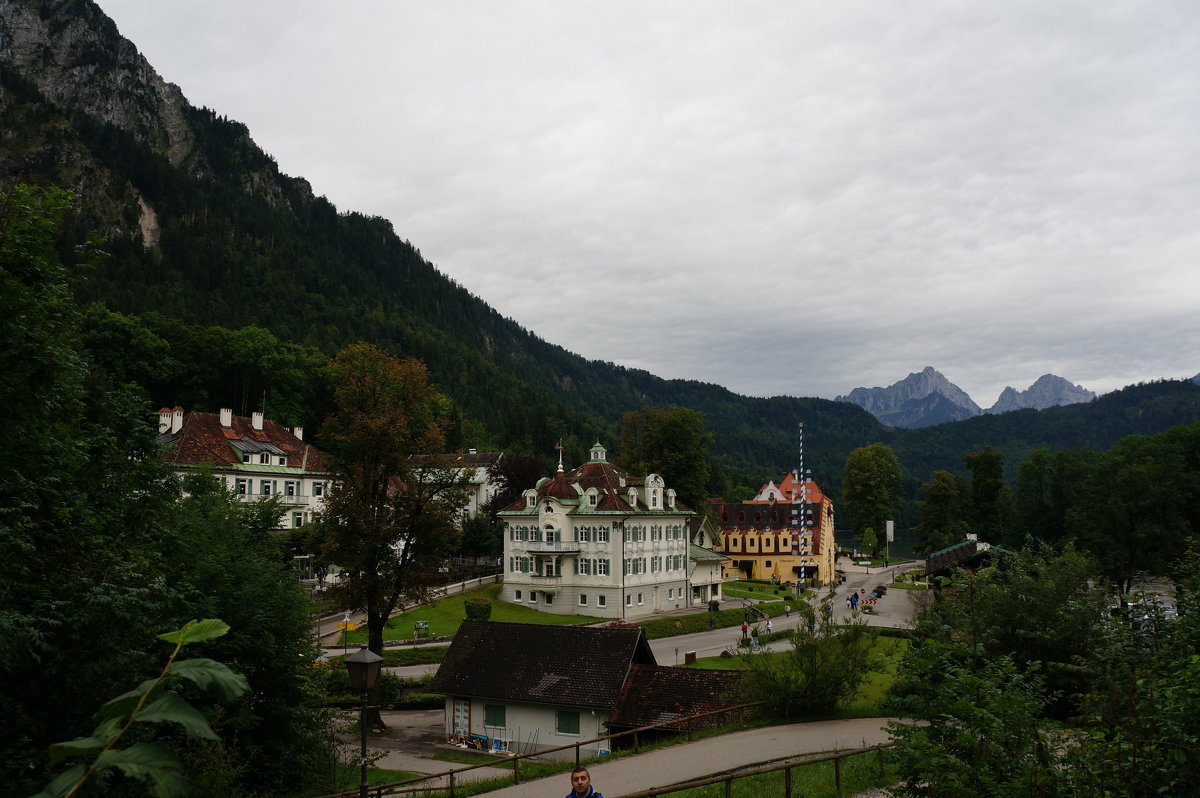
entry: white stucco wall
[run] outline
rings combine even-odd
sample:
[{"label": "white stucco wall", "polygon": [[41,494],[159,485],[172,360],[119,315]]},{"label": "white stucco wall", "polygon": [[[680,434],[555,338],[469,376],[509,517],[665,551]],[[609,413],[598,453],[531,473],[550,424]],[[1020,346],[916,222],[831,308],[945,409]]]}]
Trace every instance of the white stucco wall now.
[{"label": "white stucco wall", "polygon": [[[488,737],[489,741],[499,739],[504,741],[514,753],[531,753],[597,738],[607,732],[604,722],[608,715],[608,710],[594,710],[584,707],[550,705],[479,698],[447,696],[445,707],[445,728],[448,741],[455,739],[455,701],[460,698],[469,702],[469,733]],[[579,712],[579,734],[560,734],[556,728],[557,711]],[[485,725],[486,709],[488,704],[505,707],[505,726],[499,729]],[[594,743],[580,748],[581,756],[596,756],[598,748],[610,746]],[[554,759],[574,761],[574,748],[549,755]]]}]

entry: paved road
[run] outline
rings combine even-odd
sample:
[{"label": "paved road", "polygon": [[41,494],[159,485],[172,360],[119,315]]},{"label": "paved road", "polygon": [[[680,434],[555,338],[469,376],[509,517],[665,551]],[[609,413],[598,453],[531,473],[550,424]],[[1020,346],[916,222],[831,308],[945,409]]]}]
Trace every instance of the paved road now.
[{"label": "paved road", "polygon": [[[800,755],[823,753],[856,748],[887,742],[891,736],[883,729],[889,718],[866,718],[796,724],[746,730],[589,766],[593,785],[608,798],[613,798],[658,786],[665,786],[739,768],[750,764]],[[568,774],[563,773],[486,793],[491,798],[534,798],[538,796],[557,797],[570,791]]]},{"label": "paved road", "polygon": [[[594,783],[610,798],[648,788],[674,783],[777,758],[873,745],[890,739],[883,728],[887,718],[829,721],[749,730],[597,765],[592,770]],[[371,748],[382,755],[377,766],[426,774],[440,772],[454,765],[426,758],[445,741],[441,709],[420,717],[412,713],[395,713],[387,722],[400,736],[388,742],[372,740]],[[909,591],[891,589],[877,605],[875,614],[851,613],[844,599],[853,590],[869,590],[894,578],[894,569],[871,569],[849,565],[844,567],[847,578],[835,594],[834,619],[841,621],[853,616],[875,626],[902,626],[912,617],[914,606]],[[657,661],[665,666],[683,662],[687,652],[695,651],[699,657],[715,656],[736,645],[741,630],[730,628],[650,641]],[[546,779],[490,793],[499,797],[564,794],[569,787],[568,778],[564,774]],[[436,671],[436,664],[388,669],[398,675],[410,677]],[[795,611],[790,618],[772,617],[773,630],[791,628],[801,620]],[[470,779],[490,777],[508,771],[482,767],[458,778]]]},{"label": "paved road", "polygon": [[[914,610],[913,591],[892,589],[874,607],[874,613],[852,612],[846,607],[845,598],[853,591],[866,590],[859,596],[867,596],[877,585],[892,582],[897,572],[917,567],[914,563],[884,569],[843,564],[846,580],[837,590],[833,604],[834,621],[845,621],[853,615],[872,626],[902,627],[912,619]],[[687,652],[696,652],[698,658],[720,656],[722,652],[735,647],[741,635],[737,626],[649,641],[659,665],[684,664]],[[402,678],[414,678],[437,671],[436,663],[387,669]],[[793,612],[791,618],[776,616],[771,619],[773,631],[794,627],[800,620],[799,613]],[[343,648],[329,645],[325,651],[331,655],[341,654]],[[738,606],[740,600],[728,599],[722,604],[726,608]],[[426,645],[448,645],[447,641]]]},{"label": "paved road", "polygon": [[[837,589],[833,603],[834,620],[841,622],[854,617],[864,620],[869,626],[900,627],[906,625],[914,615],[913,591],[891,589],[874,606],[874,613],[852,612],[846,607],[846,597],[853,591],[866,590],[859,596],[868,596],[876,586],[893,582],[896,572],[918,567],[910,563],[886,569],[845,564],[846,581]],[[649,641],[659,665],[684,664],[687,652],[696,652],[698,658],[720,656],[723,651],[735,647],[742,634],[737,626],[710,631]],[[770,618],[773,631],[795,627],[800,621],[800,615],[794,611],[789,619],[781,615]],[[728,599],[721,605],[726,609],[737,606],[740,600]]]}]

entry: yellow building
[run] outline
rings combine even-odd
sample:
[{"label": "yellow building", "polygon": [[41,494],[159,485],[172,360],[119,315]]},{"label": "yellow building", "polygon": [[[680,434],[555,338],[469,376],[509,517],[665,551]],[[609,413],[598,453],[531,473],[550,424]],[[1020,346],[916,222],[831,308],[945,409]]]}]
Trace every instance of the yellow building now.
[{"label": "yellow building", "polygon": [[822,584],[829,584],[834,576],[834,561],[837,548],[834,536],[834,509],[831,500],[810,480],[800,480],[796,472],[790,472],[778,485],[769,481],[751,501],[729,503],[713,498],[708,504],[719,532],[716,550],[732,560],[725,575],[759,579],[775,579],[784,583],[818,580]]}]

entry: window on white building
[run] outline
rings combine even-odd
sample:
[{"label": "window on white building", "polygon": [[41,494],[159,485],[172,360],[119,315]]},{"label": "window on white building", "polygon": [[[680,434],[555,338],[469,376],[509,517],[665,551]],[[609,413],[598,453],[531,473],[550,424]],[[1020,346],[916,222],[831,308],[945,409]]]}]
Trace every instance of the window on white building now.
[{"label": "window on white building", "polygon": [[519,601],[522,599],[522,590],[518,589],[514,591],[514,600]]},{"label": "window on white building", "polygon": [[249,491],[249,480],[245,478],[237,478],[235,481],[236,492],[240,495],[246,495]]},{"label": "window on white building", "polygon": [[600,594],[597,598],[597,607],[606,607],[606,596]]},{"label": "window on white building", "polygon": [[579,602],[580,606],[587,606],[587,598],[586,594],[580,594],[579,598]]},{"label": "window on white building", "polygon": [[315,497],[321,497],[324,493],[325,483],[321,482],[314,482],[312,486],[312,495]]},{"label": "window on white building", "polygon": [[303,526],[304,522],[304,512],[297,512],[292,514],[292,528],[299,528]]},{"label": "window on white building", "polygon": [[262,452],[259,456],[259,464],[270,464],[270,455],[266,452]]}]

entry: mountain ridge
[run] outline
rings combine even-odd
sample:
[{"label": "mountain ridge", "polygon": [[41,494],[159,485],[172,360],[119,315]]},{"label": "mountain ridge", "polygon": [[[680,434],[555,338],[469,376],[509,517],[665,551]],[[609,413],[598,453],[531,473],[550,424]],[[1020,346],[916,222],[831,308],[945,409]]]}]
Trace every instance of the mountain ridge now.
[{"label": "mountain ridge", "polygon": [[906,429],[914,429],[971,418],[983,414],[994,414],[1023,409],[1042,409],[1093,400],[1097,394],[1058,376],[1049,373],[1039,378],[1027,389],[1020,392],[1008,385],[993,405],[985,411],[971,397],[932,366],[927,366],[922,371],[913,373],[887,387],[857,388],[835,400],[856,404],[869,412],[883,424]]},{"label": "mountain ridge", "polygon": [[[269,331],[281,341],[329,354],[360,339],[425,361],[437,385],[461,408],[466,445],[548,453],[561,438],[571,455],[581,460],[597,437],[615,442],[621,414],[646,404],[686,406],[704,413],[713,436],[713,461],[730,473],[769,478],[798,465],[802,422],[806,465],[836,494],[844,459],[853,448],[876,442],[903,444],[902,464],[934,462],[918,456],[923,447],[938,451],[938,467],[960,468],[962,456],[980,445],[975,437],[953,435],[956,449],[928,443],[977,418],[900,435],[855,404],[811,397],[744,397],[713,383],[663,379],[645,371],[580,357],[561,345],[542,340],[447,277],[384,219],[339,210],[300,177],[289,177],[255,144],[246,126],[208,109],[189,106],[181,89],[165,82],[91,0],[60,4],[10,0],[0,5],[0,111],[11,124],[10,135],[0,138],[0,181],[67,186],[77,192],[78,209],[58,246],[66,259],[97,228],[108,235],[109,257],[75,287],[82,305],[97,303],[161,332],[169,319],[180,341],[214,327]],[[1048,434],[1054,447],[1103,445],[1119,433],[1156,431],[1156,425],[1200,420],[1200,409],[1185,388],[1172,386],[1169,412],[1124,415],[1120,426],[1062,421],[1070,432]],[[909,396],[911,412],[931,417],[955,412],[941,400]],[[234,397],[201,391],[188,410],[233,406]],[[319,405],[280,420],[319,433]],[[998,448],[1012,435],[1001,413],[989,428]],[[153,407],[178,403],[167,384],[150,396]],[[267,381],[262,400],[285,407],[271,392],[277,388]],[[1135,388],[1126,401],[1136,402],[1151,389]],[[229,368],[214,355],[206,370]]]}]

